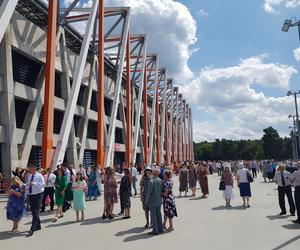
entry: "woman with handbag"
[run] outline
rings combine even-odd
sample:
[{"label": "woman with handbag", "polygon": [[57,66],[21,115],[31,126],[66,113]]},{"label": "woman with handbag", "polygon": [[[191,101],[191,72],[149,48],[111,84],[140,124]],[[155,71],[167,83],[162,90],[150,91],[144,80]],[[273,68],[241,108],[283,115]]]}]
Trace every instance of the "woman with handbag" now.
[{"label": "woman with handbag", "polygon": [[251,195],[251,191],[250,182],[254,181],[248,169],[246,169],[243,163],[239,163],[239,169],[237,172],[237,184],[239,188],[240,192],[240,196],[242,197],[243,201],[243,206],[248,208],[250,207],[250,203],[249,203]]},{"label": "woman with handbag", "polygon": [[224,182],[225,189],[223,191],[223,197],[225,200],[227,209],[232,207],[230,203],[232,198],[234,198],[233,191],[233,179],[232,175],[230,171],[230,167],[227,165],[226,167],[225,165],[224,171],[220,180]]}]

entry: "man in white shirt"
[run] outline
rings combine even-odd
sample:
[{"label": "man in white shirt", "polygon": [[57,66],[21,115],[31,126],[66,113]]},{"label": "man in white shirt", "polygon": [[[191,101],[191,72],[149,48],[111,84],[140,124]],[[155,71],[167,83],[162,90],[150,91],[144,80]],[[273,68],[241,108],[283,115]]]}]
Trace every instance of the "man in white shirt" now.
[{"label": "man in white shirt", "polygon": [[222,166],[220,162],[217,162],[216,165],[217,170],[218,174],[218,176],[221,176],[222,174]]},{"label": "man in white shirt", "polygon": [[294,172],[293,173],[291,176],[291,180],[295,188],[294,196],[297,213],[297,217],[299,217],[295,220],[292,221],[295,223],[300,224],[300,162],[298,162],[297,161],[296,166],[298,170]]},{"label": "man in white shirt", "polygon": [[43,194],[45,186],[45,181],[43,177],[40,173],[37,173],[36,168],[33,164],[29,164],[28,166],[29,174],[26,185],[26,190],[28,197],[30,207],[33,219],[32,220],[32,224],[29,232],[27,236],[28,237],[32,236],[34,232],[40,230],[41,228],[40,220],[39,215],[41,205],[43,197]]},{"label": "man in white shirt", "polygon": [[133,165],[131,165],[131,170],[132,182],[132,186],[134,190],[135,194],[133,195],[136,196],[137,194],[137,190],[136,186],[137,178],[137,173],[138,175],[137,168]]},{"label": "man in white shirt", "polygon": [[281,209],[281,211],[280,215],[285,215],[286,213],[285,200],[285,195],[287,196],[289,204],[290,210],[291,215],[294,216],[295,214],[295,205],[294,200],[292,195],[291,180],[290,182],[291,174],[287,171],[286,171],[283,165],[278,166],[278,170],[275,174],[274,179],[275,183],[277,183],[278,187],[278,191],[279,205]]},{"label": "man in white shirt", "polygon": [[45,187],[42,204],[41,211],[42,213],[45,212],[46,202],[47,195],[50,199],[50,211],[54,211],[54,194],[55,190],[54,186],[55,186],[56,175],[55,175],[52,173],[50,168],[49,167],[46,171],[46,173],[44,176],[45,183]]}]

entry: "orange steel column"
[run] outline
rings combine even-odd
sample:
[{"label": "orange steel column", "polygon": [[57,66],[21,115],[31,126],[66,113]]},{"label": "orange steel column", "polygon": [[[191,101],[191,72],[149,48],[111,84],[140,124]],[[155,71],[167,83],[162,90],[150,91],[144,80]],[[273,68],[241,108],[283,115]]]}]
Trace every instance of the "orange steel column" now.
[{"label": "orange steel column", "polygon": [[172,145],[171,143],[172,147],[172,152],[171,163],[172,165],[175,161],[175,147],[174,140],[176,139],[174,139],[176,135],[174,135],[174,122],[172,117],[171,116],[172,126],[171,124],[172,128],[171,127],[172,131],[171,133],[172,139]]},{"label": "orange steel column", "polygon": [[177,161],[180,162],[180,144],[179,146],[180,142],[180,124],[178,124],[178,131],[176,131],[177,133],[176,132],[177,140]]},{"label": "orange steel column", "polygon": [[159,122],[159,105],[158,88],[157,86],[156,93],[156,111],[155,115],[156,117],[155,116],[156,124],[156,161],[159,165],[160,163],[160,139]]},{"label": "orange steel column", "polygon": [[98,18],[99,22],[98,25],[98,101],[98,113],[97,136],[97,161],[98,167],[104,168],[104,158],[105,154],[104,135],[104,126],[107,126],[104,123],[104,118],[105,114],[104,109],[104,0],[99,0]]},{"label": "orange steel column", "polygon": [[146,166],[148,163],[148,117],[147,106],[148,108],[147,99],[147,67],[145,64],[144,79],[143,97],[144,113],[144,121],[143,119],[144,125],[144,160]]},{"label": "orange steel column", "polygon": [[57,0],[52,0],[54,1],[49,1],[48,14],[48,23],[47,38],[46,61],[45,88],[44,93],[44,112],[43,125],[42,148],[42,168],[50,168],[54,150],[53,149],[53,130],[54,108],[54,98],[55,76],[55,66],[56,48],[57,10]]},{"label": "orange steel column", "polygon": [[[187,141],[186,148],[186,156],[187,160],[190,160],[190,155],[189,151],[190,147],[190,143],[189,128],[189,124],[187,120],[187,132],[188,136],[187,139],[186,143]],[[187,111],[188,113],[188,108]]]},{"label": "orange steel column", "polygon": [[127,165],[131,164],[132,160],[131,161],[132,153],[132,131],[131,112],[131,87],[130,68],[130,34],[128,34],[128,37],[126,49],[126,150],[125,157]]},{"label": "orange steel column", "polygon": [[169,150],[168,143],[169,145],[168,132],[168,109],[167,100],[165,104],[166,105],[165,120],[165,162],[168,167],[169,164]]},{"label": "orange steel column", "polygon": [[183,121],[182,128],[183,128],[182,131],[183,129],[182,134],[182,159],[185,161],[186,160],[184,152],[185,150],[184,135],[185,128],[184,123]]}]

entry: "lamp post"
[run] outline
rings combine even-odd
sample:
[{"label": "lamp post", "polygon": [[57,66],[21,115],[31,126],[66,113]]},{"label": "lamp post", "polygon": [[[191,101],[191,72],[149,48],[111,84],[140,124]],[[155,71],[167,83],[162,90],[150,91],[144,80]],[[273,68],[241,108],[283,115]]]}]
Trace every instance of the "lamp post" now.
[{"label": "lamp post", "polygon": [[295,19],[294,23],[292,19],[286,19],[284,22],[284,23],[281,30],[284,32],[288,32],[291,26],[292,27],[298,27],[298,28],[299,42],[300,40],[300,21],[299,21]]},{"label": "lamp post", "polygon": [[[300,136],[299,123],[299,119],[297,103],[297,94],[300,94],[300,91],[296,92],[293,92],[289,90],[287,93],[287,97],[288,96],[294,95],[295,106],[296,112],[296,129],[297,127],[296,135],[297,139],[298,137],[298,142],[297,147],[298,145],[297,154],[297,160],[299,155],[300,141]],[[285,20],[281,30],[284,32],[288,32],[291,27],[298,27],[298,31],[299,43],[300,41],[300,21],[296,20],[296,18],[294,18],[294,22],[292,19],[287,19]]]},{"label": "lamp post", "polygon": [[299,121],[298,107],[297,102],[297,94],[300,94],[300,91],[295,91],[293,92],[289,90],[287,93],[287,96],[289,96],[293,95],[294,97],[295,108],[296,114],[296,125],[297,131],[296,135],[298,139],[298,149],[297,151],[299,157],[299,151],[300,141],[299,130],[300,132],[299,124],[300,126]]},{"label": "lamp post", "polygon": [[294,137],[293,127],[291,126],[289,126],[291,139],[292,149],[292,155],[294,160],[296,160],[295,150]]},{"label": "lamp post", "polygon": [[293,157],[296,161],[298,158],[298,149],[297,134],[295,119],[295,116],[294,116],[290,114],[288,117],[289,118],[293,118],[293,126],[289,126],[290,129],[292,129],[291,133],[292,147],[293,153]]}]

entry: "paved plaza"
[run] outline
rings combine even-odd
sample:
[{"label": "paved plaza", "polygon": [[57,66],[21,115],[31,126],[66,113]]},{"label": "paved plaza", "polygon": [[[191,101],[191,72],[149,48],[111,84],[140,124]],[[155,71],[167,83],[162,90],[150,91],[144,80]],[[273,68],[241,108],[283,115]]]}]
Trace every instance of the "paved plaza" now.
[{"label": "paved plaza", "polygon": [[[175,219],[175,231],[154,237],[147,234],[150,230],[144,230],[144,216],[139,197],[133,197],[132,202],[132,219],[124,221],[120,216],[111,221],[102,221],[103,199],[87,202],[86,219],[83,223],[74,223],[74,211],[67,212],[61,220],[56,223],[51,222],[54,215],[46,213],[41,216],[42,222],[42,230],[36,233],[30,238],[25,237],[30,227],[30,218],[23,219],[20,226],[20,233],[13,235],[6,233],[12,227],[5,217],[5,211],[6,199],[2,196],[0,203],[1,210],[0,217],[1,226],[0,231],[0,250],[12,250],[23,249],[38,250],[71,249],[75,250],[92,249],[163,249],[181,250],[208,249],[216,250],[221,249],[239,250],[254,249],[262,250],[275,249],[300,250],[300,225],[294,225],[291,221],[292,217],[284,217],[277,215],[280,211],[277,202],[277,192],[275,183],[263,183],[261,179],[257,179],[253,185],[253,198],[251,202],[251,208],[245,210],[241,205],[241,200],[238,196],[238,190],[235,186],[235,198],[232,203],[233,207],[230,211],[225,209],[222,194],[218,189],[219,178],[215,175],[209,177],[210,195],[208,199],[201,199],[199,189],[196,198],[189,197],[177,198],[176,201],[179,217]],[[178,190],[178,177],[174,177],[175,190]],[[115,213],[119,213],[119,204],[116,205]]]}]

